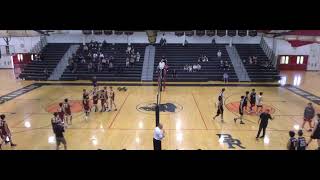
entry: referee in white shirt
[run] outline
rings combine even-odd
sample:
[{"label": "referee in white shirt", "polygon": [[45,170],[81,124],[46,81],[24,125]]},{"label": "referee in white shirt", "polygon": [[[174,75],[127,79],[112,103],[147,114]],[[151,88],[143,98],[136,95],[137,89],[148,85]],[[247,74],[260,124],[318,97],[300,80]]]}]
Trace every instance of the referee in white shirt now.
[{"label": "referee in white shirt", "polygon": [[154,150],[161,150],[161,141],[164,137],[166,135],[164,135],[165,133],[163,129],[163,125],[161,124],[159,124],[154,130],[153,142]]}]

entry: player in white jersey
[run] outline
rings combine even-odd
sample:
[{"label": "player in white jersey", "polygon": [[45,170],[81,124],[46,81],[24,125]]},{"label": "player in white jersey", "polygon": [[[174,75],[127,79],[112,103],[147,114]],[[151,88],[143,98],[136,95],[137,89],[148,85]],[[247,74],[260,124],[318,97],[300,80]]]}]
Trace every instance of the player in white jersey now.
[{"label": "player in white jersey", "polygon": [[262,98],[263,92],[260,92],[258,96],[256,98],[256,107],[257,105],[256,113],[259,114],[262,112],[263,108],[263,96]]}]

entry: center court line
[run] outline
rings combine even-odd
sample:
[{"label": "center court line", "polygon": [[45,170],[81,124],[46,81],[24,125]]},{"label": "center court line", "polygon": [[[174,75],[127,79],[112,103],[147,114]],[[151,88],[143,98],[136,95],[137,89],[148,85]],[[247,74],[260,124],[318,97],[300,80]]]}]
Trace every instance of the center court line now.
[{"label": "center court line", "polygon": [[121,110],[127,99],[130,94],[129,92],[121,106],[117,112],[117,114],[116,114],[108,128],[109,130],[111,128],[117,117]]},{"label": "center court line", "polygon": [[202,120],[206,128],[207,129],[208,129],[202,114],[200,110],[197,102],[193,94],[194,93],[191,93],[194,100],[197,108],[200,114]]}]

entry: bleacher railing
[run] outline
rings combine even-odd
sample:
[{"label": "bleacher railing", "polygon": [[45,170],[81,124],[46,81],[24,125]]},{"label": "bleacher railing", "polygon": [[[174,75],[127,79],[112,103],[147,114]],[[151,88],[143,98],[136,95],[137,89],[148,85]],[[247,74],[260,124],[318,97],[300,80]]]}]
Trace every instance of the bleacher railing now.
[{"label": "bleacher railing", "polygon": [[52,73],[48,80],[59,80],[59,79],[65,70],[65,69],[68,65],[68,61],[71,56],[72,58],[72,54],[76,52],[79,47],[79,45],[71,45],[70,47],[61,59],[56,67]]},{"label": "bleacher railing", "polygon": [[236,63],[234,68],[238,68],[234,70],[236,70],[241,72],[240,75],[242,77],[239,77],[239,82],[241,78],[242,79],[250,79],[247,72],[245,67],[243,63],[242,62],[241,58],[240,58],[238,53],[235,47],[234,46],[230,47],[230,49],[233,57],[236,61],[234,62]]},{"label": "bleacher railing", "polygon": [[30,53],[36,54],[40,53],[43,48],[48,44],[47,41],[46,37],[44,36],[40,36],[40,41],[38,41],[38,42],[30,51]]},{"label": "bleacher railing", "polygon": [[273,67],[275,67],[276,69],[277,63],[277,58],[274,52],[268,45],[263,37],[261,37],[260,46],[263,50],[268,58],[272,63]]}]

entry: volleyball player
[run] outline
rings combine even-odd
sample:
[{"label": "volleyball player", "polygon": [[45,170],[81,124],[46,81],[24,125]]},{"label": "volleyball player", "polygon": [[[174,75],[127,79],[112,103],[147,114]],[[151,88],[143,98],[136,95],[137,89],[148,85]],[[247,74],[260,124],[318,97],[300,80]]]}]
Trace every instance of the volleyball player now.
[{"label": "volleyball player", "polygon": [[256,113],[259,114],[262,112],[263,108],[263,97],[262,99],[263,92],[260,92],[258,96],[256,98],[256,107],[257,105]]},{"label": "volleyball player", "polygon": [[85,115],[85,120],[87,120],[89,116],[90,112],[90,108],[89,99],[84,99],[83,102],[83,108]]},{"label": "volleyball player", "polygon": [[95,108],[95,112],[99,111],[98,110],[98,104],[97,106],[99,98],[99,93],[98,88],[94,88],[92,95],[93,103],[93,107]]},{"label": "volleyball player", "polygon": [[[224,97],[225,88],[222,88],[222,89],[218,97],[219,98],[221,95],[222,98],[222,102]],[[218,99],[218,100],[219,100],[219,99]]]},{"label": "volleyball player", "polygon": [[244,98],[244,104],[243,104],[247,113],[249,112],[248,109],[248,104],[249,96],[248,98],[249,94],[249,91],[246,91]]},{"label": "volleyball player", "polygon": [[65,114],[63,106],[63,103],[59,103],[59,107],[57,111],[60,119],[64,122],[65,122]]},{"label": "volleyball player", "polygon": [[104,89],[103,88],[100,92],[99,97],[101,104],[101,111],[99,112],[103,112],[106,111],[105,102],[106,104],[106,94]]},{"label": "volleyball player", "polygon": [[256,101],[256,94],[255,89],[252,89],[251,93],[250,94],[250,112],[254,112],[253,109],[254,105],[255,107]]},{"label": "volleyball player", "polygon": [[3,149],[1,148],[4,142],[6,144],[8,143],[7,140],[8,139],[11,145],[11,147],[13,147],[17,145],[12,142],[11,132],[5,119],[6,116],[3,114],[1,115],[0,116],[0,134],[2,141],[0,145],[0,149]]},{"label": "volleyball player", "polygon": [[106,111],[111,111],[109,109],[109,105],[108,98],[109,100],[108,90],[106,86],[104,87],[105,99],[106,97],[105,101],[105,105]]},{"label": "volleyball player", "polygon": [[240,117],[234,118],[234,120],[235,124],[237,120],[240,119],[240,124],[245,124],[243,121],[243,117],[245,105],[244,106],[245,100],[245,96],[241,96],[241,98],[239,106],[239,111]]},{"label": "volleyball player", "polygon": [[[72,123],[72,118],[71,107],[68,101],[68,99],[65,99],[64,102],[63,107],[65,115],[66,123],[71,125]],[[69,122],[70,119],[70,124]]]},{"label": "volleyball player", "polygon": [[113,104],[115,108],[114,110],[117,111],[117,108],[115,102],[114,103],[115,98],[115,94],[112,87],[110,85],[109,90],[110,88],[109,92],[109,96],[108,94],[110,101],[110,105],[109,105],[111,112],[112,110]]},{"label": "volleyball player", "polygon": [[216,116],[213,117],[213,120],[215,120],[215,118],[219,116],[220,114],[221,116],[221,122],[224,122],[223,117],[223,110],[224,112],[223,105],[223,98],[221,97],[224,97],[220,95],[218,98],[218,108]]}]

